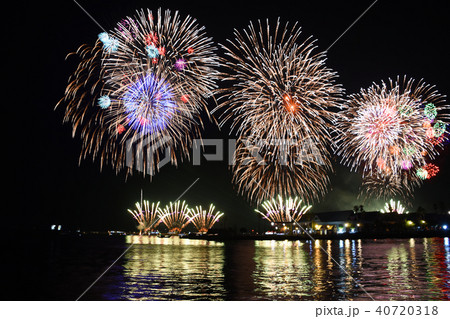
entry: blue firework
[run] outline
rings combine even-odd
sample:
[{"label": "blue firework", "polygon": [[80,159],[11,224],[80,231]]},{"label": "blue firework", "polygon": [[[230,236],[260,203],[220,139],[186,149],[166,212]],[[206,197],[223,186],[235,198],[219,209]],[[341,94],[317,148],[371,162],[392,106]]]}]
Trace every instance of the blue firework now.
[{"label": "blue firework", "polygon": [[108,52],[116,52],[119,46],[119,42],[116,38],[112,37],[110,37],[108,33],[104,32],[103,32],[98,35],[99,39],[103,44],[103,48]]},{"label": "blue firework", "polygon": [[109,97],[110,96],[104,95],[99,98],[98,99],[98,105],[103,109],[107,109],[111,105],[111,101]]},{"label": "blue firework", "polygon": [[123,103],[130,127],[144,133],[151,133],[160,132],[167,127],[176,110],[177,106],[174,94],[168,82],[158,78],[152,74],[148,74],[131,83],[122,98]]},{"label": "blue firework", "polygon": [[148,57],[151,58],[155,58],[159,56],[159,50],[153,45],[148,45],[145,47]]}]

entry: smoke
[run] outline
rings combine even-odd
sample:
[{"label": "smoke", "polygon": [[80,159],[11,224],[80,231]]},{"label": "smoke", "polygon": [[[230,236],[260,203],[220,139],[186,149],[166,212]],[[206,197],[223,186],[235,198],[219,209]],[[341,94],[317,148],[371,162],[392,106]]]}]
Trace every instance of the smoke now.
[{"label": "smoke", "polygon": [[378,200],[359,198],[358,197],[359,192],[362,180],[360,174],[353,172],[349,172],[348,168],[339,164],[335,166],[335,175],[330,176],[331,188],[324,198],[318,203],[313,206],[313,210],[317,212],[322,211],[352,210],[354,206],[358,206],[363,205],[365,211],[371,211],[378,210],[384,206],[384,200]]}]

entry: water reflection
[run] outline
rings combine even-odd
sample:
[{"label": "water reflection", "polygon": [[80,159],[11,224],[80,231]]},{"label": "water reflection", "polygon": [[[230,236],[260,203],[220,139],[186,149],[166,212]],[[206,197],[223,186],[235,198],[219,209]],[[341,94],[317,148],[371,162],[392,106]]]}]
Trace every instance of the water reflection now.
[{"label": "water reflection", "polygon": [[[430,286],[434,287],[436,295],[440,295],[441,299],[450,299],[450,286],[449,269],[450,271],[449,256],[448,237],[444,238],[434,238],[426,239],[427,241],[426,249],[424,249],[424,255],[426,256],[427,264],[427,280]],[[447,246],[445,243],[447,240]]]},{"label": "water reflection", "polygon": [[[393,247],[387,251],[387,261],[388,281],[389,293],[394,296],[398,294],[398,297],[406,299],[412,292],[412,283],[413,277],[411,277],[409,260],[413,264],[414,262],[405,247],[405,244],[401,244]],[[401,289],[397,288],[401,286]]]},{"label": "water reflection", "polygon": [[226,300],[252,300],[257,299],[255,295],[255,286],[253,280],[253,275],[256,268],[256,264],[254,259],[255,253],[255,245],[253,241],[241,241],[237,242],[225,243],[224,251],[225,261],[223,265],[224,280],[224,286],[227,293],[222,297]]},{"label": "water reflection", "polygon": [[287,300],[296,299],[310,295],[313,287],[310,275],[312,270],[311,258],[303,248],[303,244],[298,241],[254,241],[255,251],[254,257],[255,265],[255,270],[252,275],[253,282],[255,287],[255,294],[261,299],[283,299]]},{"label": "water reflection", "polygon": [[196,239],[181,238],[178,236],[165,237],[149,236],[144,236],[130,235],[125,238],[126,243],[131,244],[144,244],[167,245],[180,245],[187,246],[185,245],[204,246],[223,246],[224,244],[223,242],[209,241],[208,240]]},{"label": "water reflection", "polygon": [[448,238],[365,240],[267,241],[232,241],[223,243],[211,241],[182,239],[177,237],[167,238],[129,236],[126,242],[134,244],[121,261],[121,266],[112,271],[104,289],[116,292],[102,297],[108,299],[147,300],[176,300],[180,299],[199,300],[369,300],[373,298],[377,300],[426,300],[449,299],[450,279],[450,247]]},{"label": "water reflection", "polygon": [[123,269],[125,280],[122,290],[124,299],[133,300],[171,300],[184,299],[199,300],[206,299],[210,300],[221,299],[225,293],[223,268],[224,260],[224,244],[208,241],[182,239],[178,237],[164,238],[141,236],[131,236],[127,240],[134,243],[140,243],[144,245],[134,245],[124,257]]}]

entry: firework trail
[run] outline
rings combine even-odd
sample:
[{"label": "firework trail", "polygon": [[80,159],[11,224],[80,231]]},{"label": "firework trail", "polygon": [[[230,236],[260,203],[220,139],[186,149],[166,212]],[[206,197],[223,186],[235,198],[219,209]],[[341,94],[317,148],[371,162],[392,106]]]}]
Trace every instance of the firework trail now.
[{"label": "firework trail", "polygon": [[393,213],[404,214],[408,214],[409,212],[405,210],[405,209],[400,202],[400,201],[395,202],[392,198],[390,201],[385,203],[385,205],[383,209],[381,209],[381,213]]},{"label": "firework trail", "polygon": [[[192,17],[188,16],[182,19],[177,11],[172,15],[168,9],[164,13],[160,8],[155,15],[149,10],[138,11],[135,16],[126,18],[119,22],[113,30],[99,34],[99,38],[93,46],[82,45],[76,53],[82,60],[69,80],[64,97],[58,104],[67,104],[63,121],[72,123],[74,136],[79,131],[83,142],[80,160],[89,156],[100,159],[100,165],[111,164],[118,172],[125,167],[130,174],[134,165],[143,163],[142,172],[152,175],[157,171],[162,148],[170,147],[170,156],[172,164],[177,164],[176,149],[182,157],[187,155],[193,138],[199,135],[202,124],[201,113],[205,111],[208,115],[207,100],[216,86],[217,73],[215,69],[218,63],[212,39],[207,37],[203,29]],[[130,153],[127,142],[131,142],[136,149],[131,160],[126,158]]]},{"label": "firework trail", "polygon": [[190,210],[188,206],[185,202],[178,201],[174,203],[171,202],[165,207],[160,215],[161,222],[165,224],[168,229],[170,233],[179,233],[191,222],[192,216],[189,215]]},{"label": "firework trail", "polygon": [[191,222],[196,228],[199,233],[207,233],[219,219],[224,214],[219,211],[215,212],[214,213],[215,207],[213,204],[210,204],[208,211],[202,208],[202,206],[197,206],[193,209],[190,209]]},{"label": "firework trail", "polygon": [[[269,166],[263,169],[254,164],[255,171],[263,170],[267,184],[262,186],[265,191],[256,190],[257,184],[243,185],[252,178],[253,173],[251,168],[243,168],[241,153],[236,158],[236,165],[234,169],[234,175],[240,189],[248,194],[249,198],[258,202],[270,197],[281,189],[281,195],[289,195],[280,183],[293,178],[292,184],[312,184],[317,175],[323,175],[330,167],[316,169],[316,163],[309,165],[304,159],[301,164],[306,167],[300,181],[295,176],[295,171],[300,170],[297,154],[314,152],[319,162],[327,163],[329,155],[328,149],[331,143],[330,133],[334,116],[333,109],[339,107],[342,88],[334,82],[338,75],[325,66],[325,53],[315,53],[316,47],[311,37],[298,44],[301,31],[296,23],[291,28],[288,24],[282,25],[278,19],[274,29],[270,27],[269,22],[263,23],[259,21],[256,27],[252,22],[244,32],[234,31],[235,39],[222,46],[225,51],[225,58],[220,59],[224,68],[220,77],[228,86],[218,91],[220,104],[212,111],[221,113],[220,127],[230,122],[231,130],[235,131],[243,144],[247,141],[260,144],[261,155],[269,160]],[[301,196],[306,195],[306,191],[317,192],[305,186],[301,190]],[[295,147],[285,147],[285,141],[295,141]]]},{"label": "firework trail", "polygon": [[266,144],[262,146],[257,144],[253,145],[247,141],[238,140],[236,145],[235,156],[235,163],[233,167],[233,181],[238,188],[238,192],[259,204],[265,199],[274,197],[281,193],[284,197],[300,194],[309,202],[314,200],[318,200],[320,196],[325,194],[329,183],[328,172],[331,168],[331,163],[329,159],[316,152],[305,154],[304,150],[300,150],[298,144],[285,145],[286,151],[282,156],[278,156],[271,146]]},{"label": "firework trail", "polygon": [[305,213],[312,207],[311,205],[307,206],[308,205],[301,206],[303,201],[296,198],[291,198],[291,197],[284,199],[280,196],[276,197],[266,201],[262,205],[266,213],[260,211],[256,209],[255,211],[262,215],[264,218],[273,223],[288,222],[294,222],[298,223],[303,215]]},{"label": "firework trail", "polygon": [[136,210],[127,209],[128,211],[138,223],[138,227],[140,234],[153,231],[159,225],[160,221],[160,216],[162,212],[159,206],[160,204],[159,202],[150,204],[149,201],[143,201],[143,208],[139,202],[136,202],[135,207],[136,205]]},{"label": "firework trail", "polygon": [[445,103],[444,97],[437,92],[434,87],[427,84],[421,80],[417,82],[412,79],[407,80],[406,76],[401,80],[383,82],[379,85],[375,83],[367,89],[361,89],[360,93],[350,95],[339,117],[336,154],[342,157],[342,162],[353,170],[358,170],[362,172],[363,180],[363,188],[368,195],[374,195],[378,197],[386,197],[398,194],[409,196],[420,182],[416,173],[418,168],[422,167],[435,158],[446,140],[446,123],[450,117],[449,112],[450,108]]},{"label": "firework trail", "polygon": [[406,200],[411,197],[412,197],[414,190],[422,185],[422,180],[417,175],[415,171],[405,167],[405,169],[395,174],[389,174],[381,172],[375,169],[371,173],[367,173],[363,178],[359,196],[365,199],[372,198],[382,198],[384,199],[392,197],[400,197]]}]

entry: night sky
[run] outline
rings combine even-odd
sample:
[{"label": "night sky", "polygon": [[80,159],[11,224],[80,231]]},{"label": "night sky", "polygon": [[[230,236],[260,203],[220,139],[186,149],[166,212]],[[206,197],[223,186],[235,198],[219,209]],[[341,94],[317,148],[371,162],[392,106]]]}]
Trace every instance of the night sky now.
[{"label": "night sky", "polygon": [[[253,205],[237,194],[231,182],[231,174],[227,162],[206,162],[203,158],[201,167],[185,162],[177,168],[166,166],[151,180],[136,172],[133,176],[117,175],[111,167],[106,167],[100,172],[98,162],[89,159],[79,162],[81,142],[78,134],[73,139],[70,124],[62,124],[64,107],[53,109],[63,96],[67,79],[76,67],[77,58],[65,59],[66,54],[74,51],[83,43],[93,44],[102,30],[72,1],[61,1],[55,6],[40,2],[14,9],[6,17],[3,48],[8,54],[3,66],[7,68],[7,87],[3,89],[4,122],[7,136],[3,155],[8,163],[4,169],[8,177],[7,188],[11,195],[5,197],[7,225],[17,229],[44,229],[53,224],[62,224],[66,229],[99,230],[115,229],[122,230],[135,230],[135,222],[126,211],[140,199],[140,190],[143,189],[145,199],[165,203],[176,198],[199,177],[197,182],[183,198],[192,205],[213,203],[227,215],[221,226],[252,229],[257,227],[258,220]],[[327,65],[339,73],[339,81],[350,95],[376,82],[403,74],[435,85],[443,95],[449,95],[449,63],[447,47],[450,25],[444,1],[423,1],[415,3],[408,1],[384,1],[380,0],[329,50]],[[233,30],[246,28],[250,20],[264,19],[297,22],[302,26],[304,39],[311,35],[317,39],[318,50],[326,50],[373,1],[225,1],[212,1],[204,3],[192,1],[80,1],[78,1],[107,31],[119,21],[142,8],[179,10],[183,17],[188,14],[196,18],[216,42],[223,43],[232,36]],[[327,196],[313,207],[313,211],[344,210],[363,203],[356,198],[360,184],[360,176],[339,164],[339,159],[335,159],[335,173],[331,175],[332,184]],[[434,213],[434,204],[449,209],[450,154],[447,148],[435,162],[440,168],[440,173],[416,191],[409,210],[414,210],[421,206]],[[221,131],[214,124],[206,123],[203,138],[228,138],[228,131]],[[381,208],[382,202],[364,202],[366,210]]]}]

